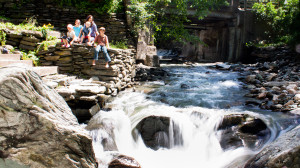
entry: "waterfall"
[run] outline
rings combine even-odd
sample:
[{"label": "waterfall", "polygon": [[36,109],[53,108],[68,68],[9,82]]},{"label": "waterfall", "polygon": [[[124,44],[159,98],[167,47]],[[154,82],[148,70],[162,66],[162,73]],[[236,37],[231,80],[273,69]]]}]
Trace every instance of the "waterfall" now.
[{"label": "waterfall", "polygon": [[[260,148],[254,150],[243,146],[235,148],[223,149],[220,144],[220,136],[223,132],[217,129],[218,125],[222,122],[224,115],[233,114],[249,114],[260,117],[267,125],[271,132],[270,141],[275,139],[280,129],[280,125],[273,120],[277,119],[265,112],[261,113],[244,108],[238,104],[234,108],[225,109],[225,104],[229,103],[233,104],[243,98],[240,84],[236,79],[238,75],[230,73],[215,71],[207,73],[208,69],[201,67],[194,68],[175,68],[166,69],[174,73],[167,81],[156,82],[148,82],[135,92],[129,91],[125,91],[120,94],[111,102],[112,110],[108,112],[106,111],[100,111],[92,118],[87,127],[93,139],[94,150],[99,163],[99,168],[106,168],[113,157],[119,153],[133,157],[140,163],[142,168],[173,168],[196,167],[214,168],[229,167],[238,167],[244,164],[247,159],[252,155],[258,152]],[[142,121],[148,117],[153,117],[153,121],[157,120],[157,124],[165,123],[169,128],[159,130],[155,136],[155,143],[162,145],[155,148],[149,148],[144,141],[142,135],[137,128]],[[154,89],[156,91],[148,95],[142,91],[146,88]],[[189,87],[184,90],[179,87],[183,82],[188,83]],[[166,101],[159,101],[163,97]],[[160,121],[159,117],[164,117]],[[159,126],[154,123],[154,127]]]}]

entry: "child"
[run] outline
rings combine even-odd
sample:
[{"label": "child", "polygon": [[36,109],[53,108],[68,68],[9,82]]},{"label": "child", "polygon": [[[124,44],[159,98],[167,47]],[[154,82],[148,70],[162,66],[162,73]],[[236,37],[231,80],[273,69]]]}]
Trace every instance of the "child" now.
[{"label": "child", "polygon": [[90,27],[91,23],[90,22],[86,22],[85,25],[82,30],[81,42],[80,43],[86,42],[87,40],[87,43],[90,47],[91,45],[90,40],[91,42],[91,35],[90,37],[91,32],[91,28]]},{"label": "child", "polygon": [[74,41],[75,42],[80,42],[81,40],[80,36],[82,29],[82,25],[80,25],[80,21],[78,18],[75,22],[75,27],[74,25],[73,29],[75,33],[76,37]]},{"label": "child", "polygon": [[107,47],[108,49],[109,47],[108,37],[103,33],[105,33],[105,29],[104,27],[100,27],[99,30],[100,34],[97,36],[96,36],[95,40],[95,44],[94,59],[92,63],[92,65],[94,65],[96,64],[95,61],[98,60],[98,55],[101,50],[102,50],[105,58],[106,63],[105,67],[108,68],[109,66],[109,62],[111,62],[111,59],[107,51]]},{"label": "child", "polygon": [[74,33],[73,26],[70,24],[67,25],[68,33],[67,31],[67,36],[64,35],[62,38],[63,39],[63,43],[65,44],[62,46],[67,48],[71,46],[69,45],[72,45],[76,36],[75,35],[75,31]]}]

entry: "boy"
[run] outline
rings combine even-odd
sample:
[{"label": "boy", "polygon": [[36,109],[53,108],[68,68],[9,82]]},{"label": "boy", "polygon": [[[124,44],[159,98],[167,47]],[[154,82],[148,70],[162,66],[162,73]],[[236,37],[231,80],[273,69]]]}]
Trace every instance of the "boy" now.
[{"label": "boy", "polygon": [[90,22],[86,22],[85,25],[82,30],[81,42],[80,43],[86,42],[87,40],[87,45],[91,46],[90,40],[91,38],[90,33],[91,35],[91,31],[90,24],[91,26]]},{"label": "boy", "polygon": [[105,29],[104,27],[100,27],[99,30],[99,35],[97,35],[94,42],[95,42],[94,47],[95,45],[94,57],[94,61],[93,59],[92,65],[95,65],[96,60],[98,60],[98,55],[101,50],[102,50],[105,58],[106,63],[105,67],[108,68],[109,66],[109,62],[111,62],[111,59],[107,51],[107,47],[108,49],[109,47],[108,37],[103,33],[105,33]]}]

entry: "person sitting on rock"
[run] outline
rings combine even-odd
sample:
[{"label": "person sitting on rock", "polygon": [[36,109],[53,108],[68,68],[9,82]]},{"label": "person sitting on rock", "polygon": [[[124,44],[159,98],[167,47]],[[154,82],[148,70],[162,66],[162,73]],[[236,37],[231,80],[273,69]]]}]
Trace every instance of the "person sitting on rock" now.
[{"label": "person sitting on rock", "polygon": [[91,24],[91,41],[94,41],[97,35],[99,35],[99,33],[97,29],[97,25],[95,24],[94,19],[92,15],[88,15],[86,19],[86,22],[90,22]]},{"label": "person sitting on rock", "polygon": [[68,24],[67,27],[68,30],[67,35],[65,35],[62,37],[64,45],[62,46],[67,48],[70,47],[70,45],[72,45],[74,41],[76,36],[74,30],[73,31],[73,26],[70,24]]},{"label": "person sitting on rock", "polygon": [[109,44],[108,37],[103,33],[105,33],[105,29],[104,27],[100,27],[99,30],[100,34],[96,37],[94,47],[95,45],[94,57],[94,61],[93,59],[92,65],[94,65],[96,64],[96,60],[98,60],[98,56],[100,51],[102,50],[103,52],[106,63],[105,67],[108,68],[109,66],[109,62],[111,62],[111,59],[107,51],[108,47],[109,49]]},{"label": "person sitting on rock", "polygon": [[91,40],[91,35],[90,37],[91,33],[91,31],[90,24],[91,26],[90,22],[86,22],[82,30],[81,42],[79,43],[84,43],[84,42],[88,43],[86,44],[90,46],[92,45]]},{"label": "person sitting on rock", "polygon": [[74,42],[78,42],[78,44],[81,40],[80,35],[83,27],[84,26],[80,25],[80,21],[78,18],[75,22],[75,27],[74,25],[73,29],[75,33],[76,37],[74,41]]}]

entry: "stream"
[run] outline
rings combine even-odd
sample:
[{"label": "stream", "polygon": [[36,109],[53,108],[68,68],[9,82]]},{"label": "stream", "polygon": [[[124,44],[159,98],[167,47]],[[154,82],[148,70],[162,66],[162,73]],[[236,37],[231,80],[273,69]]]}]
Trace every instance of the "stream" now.
[{"label": "stream", "polygon": [[[146,82],[140,86],[136,87],[135,91],[129,89],[122,92],[108,105],[112,107],[112,111],[99,111],[91,120],[89,124],[96,128],[90,131],[93,138],[93,144],[95,153],[99,163],[99,168],[106,168],[116,153],[120,153],[135,158],[140,164],[142,168],[174,168],[203,167],[207,168],[240,167],[252,156],[260,151],[263,146],[273,141],[284,132],[289,130],[299,124],[299,119],[285,113],[267,111],[254,107],[248,107],[244,105],[246,98],[242,96],[248,92],[243,89],[243,84],[238,79],[239,73],[209,69],[206,64],[200,64],[196,66],[179,66],[165,65],[164,69],[171,75],[167,77],[162,81]],[[223,149],[220,144],[220,139],[221,131],[217,129],[224,116],[231,114],[247,114],[262,119],[270,130],[270,135],[266,141],[261,144],[256,144],[257,148],[250,148],[243,146],[235,148]],[[168,135],[162,134],[158,136],[160,141],[167,144],[168,147],[161,147],[157,149],[152,149],[146,146],[139,132],[135,128],[142,120],[150,116],[163,116],[171,119]],[[104,138],[106,143],[103,143]]]}]

